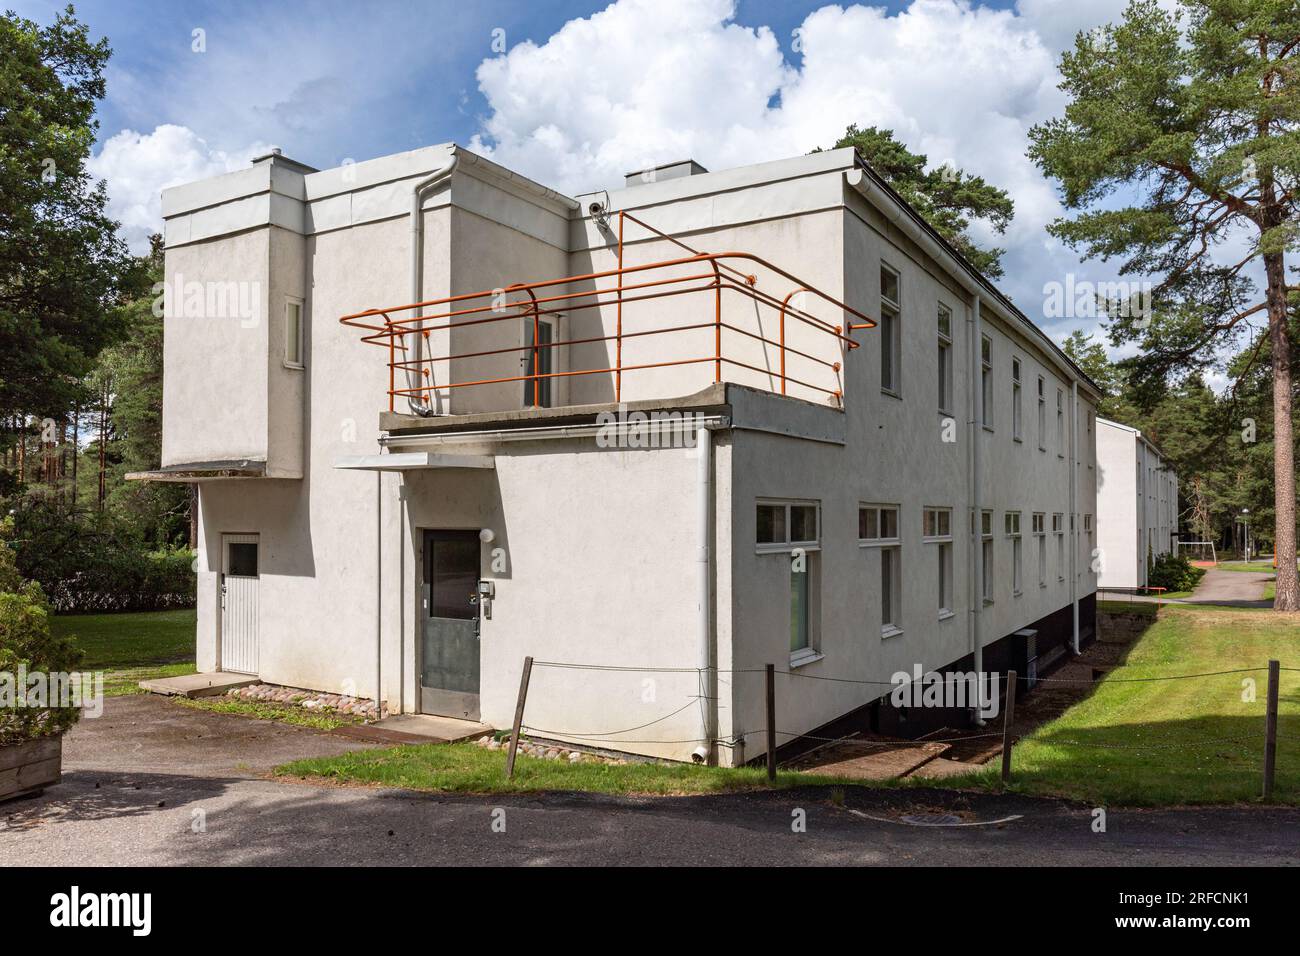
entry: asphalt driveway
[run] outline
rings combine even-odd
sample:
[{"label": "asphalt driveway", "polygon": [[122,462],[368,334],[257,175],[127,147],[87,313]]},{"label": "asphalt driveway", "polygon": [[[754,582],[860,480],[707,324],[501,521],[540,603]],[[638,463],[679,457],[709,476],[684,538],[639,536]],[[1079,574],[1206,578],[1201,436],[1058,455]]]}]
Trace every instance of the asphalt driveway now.
[{"label": "asphalt driveway", "polygon": [[[647,798],[584,795],[452,796],[268,780],[265,772],[285,760],[370,746],[364,743],[299,727],[194,711],[155,697],[109,699],[104,718],[80,723],[67,740],[64,783],[40,797],[0,805],[0,865],[39,860],[43,865],[243,865],[689,864],[1026,865],[1294,865],[1300,861],[1300,810],[1250,807],[1213,810],[1108,810],[1106,833],[1093,832],[1093,808],[1059,802],[989,794],[972,795],[943,791],[849,791],[841,807],[820,789],[697,797]],[[939,812],[956,815],[964,827],[911,826],[903,816]],[[805,833],[791,825],[806,819]],[[505,833],[492,825],[504,817]]]}]

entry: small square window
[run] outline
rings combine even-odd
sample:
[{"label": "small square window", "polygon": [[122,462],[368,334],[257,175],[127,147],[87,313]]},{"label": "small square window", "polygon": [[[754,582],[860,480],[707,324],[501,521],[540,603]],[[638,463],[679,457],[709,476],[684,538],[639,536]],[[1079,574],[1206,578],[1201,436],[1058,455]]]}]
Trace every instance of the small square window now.
[{"label": "small square window", "polygon": [[785,525],[785,507],[778,505],[758,504],[757,509],[757,542],[761,544],[766,543],[784,543],[787,539]]},{"label": "small square window", "polygon": [[889,542],[898,540],[898,510],[896,506],[862,505],[859,509],[859,539],[865,542]]}]

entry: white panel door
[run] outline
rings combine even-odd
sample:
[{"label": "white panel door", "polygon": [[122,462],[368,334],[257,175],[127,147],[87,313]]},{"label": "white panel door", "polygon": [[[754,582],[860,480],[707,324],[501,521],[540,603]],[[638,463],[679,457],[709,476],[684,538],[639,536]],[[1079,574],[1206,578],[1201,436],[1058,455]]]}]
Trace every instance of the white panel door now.
[{"label": "white panel door", "polygon": [[255,675],[258,670],[258,609],[259,539],[257,534],[224,534],[222,538],[222,565],[221,670]]}]

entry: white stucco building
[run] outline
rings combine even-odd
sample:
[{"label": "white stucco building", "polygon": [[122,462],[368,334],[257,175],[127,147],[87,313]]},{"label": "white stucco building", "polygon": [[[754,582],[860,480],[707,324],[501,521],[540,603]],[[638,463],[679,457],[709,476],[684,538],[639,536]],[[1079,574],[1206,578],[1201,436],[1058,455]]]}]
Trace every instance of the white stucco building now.
[{"label": "white stucco building", "polygon": [[510,726],[524,657],[536,657],[525,722],[539,736],[569,737],[611,749],[733,764],[761,755],[764,737],[763,665],[775,664],[781,742],[844,720],[906,734],[925,722],[880,702],[894,672],[955,666],[991,670],[1045,666],[1093,634],[1095,581],[1088,561],[1096,488],[1094,384],[845,148],[711,174],[689,162],[629,176],[628,188],[569,198],[450,144],[317,172],[274,153],[244,170],[167,191],[164,458],[153,480],[200,481],[198,668],[255,673],[270,683],[383,698],[392,711],[441,713]]},{"label": "white stucco building", "polygon": [[1159,449],[1137,429],[1098,417],[1096,445],[1098,471],[1097,494],[1098,587],[1119,589],[1148,586],[1148,562],[1173,550],[1178,530],[1178,476],[1163,460]]}]

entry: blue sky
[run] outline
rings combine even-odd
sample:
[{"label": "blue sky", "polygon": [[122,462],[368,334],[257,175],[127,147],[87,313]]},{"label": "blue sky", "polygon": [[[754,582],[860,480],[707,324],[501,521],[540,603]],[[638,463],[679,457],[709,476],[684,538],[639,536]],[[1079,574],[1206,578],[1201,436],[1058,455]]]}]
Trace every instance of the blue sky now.
[{"label": "blue sky", "polygon": [[[860,5],[754,0],[620,0],[616,3],[409,0],[294,3],[101,1],[78,4],[78,15],[114,47],[93,170],[106,179],[124,234],[138,250],[158,224],[158,191],[167,186],[240,167],[271,144],[320,169],[454,139],[548,185],[573,193],[617,184],[625,171],[691,156],[713,169],[799,154],[831,143],[849,122],[886,126],[935,165],[949,161],[1011,191],[1017,218],[1007,236],[985,238],[1007,248],[1005,292],[1058,338],[1077,326],[1096,331],[1096,318],[1045,315],[1045,283],[1118,280],[1117,264],[1085,263],[1047,237],[1043,227],[1061,212],[1055,190],[1025,158],[1028,129],[1062,110],[1054,64],[1076,32],[1119,17],[1126,0],[900,0]],[[16,0],[18,13],[47,23],[63,4],[49,0]]]}]

